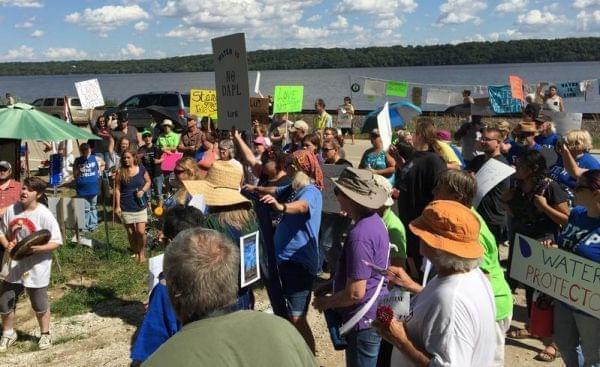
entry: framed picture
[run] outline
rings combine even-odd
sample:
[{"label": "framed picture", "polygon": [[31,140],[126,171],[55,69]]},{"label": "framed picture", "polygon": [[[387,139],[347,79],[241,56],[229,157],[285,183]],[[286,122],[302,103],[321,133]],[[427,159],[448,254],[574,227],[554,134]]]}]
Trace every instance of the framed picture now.
[{"label": "framed picture", "polygon": [[241,287],[244,287],[255,282],[260,279],[259,252],[259,232],[257,231],[240,238],[240,265]]}]

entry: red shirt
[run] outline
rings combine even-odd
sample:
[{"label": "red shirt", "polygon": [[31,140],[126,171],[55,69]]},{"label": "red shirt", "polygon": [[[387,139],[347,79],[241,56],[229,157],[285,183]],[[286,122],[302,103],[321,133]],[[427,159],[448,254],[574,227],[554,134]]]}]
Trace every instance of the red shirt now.
[{"label": "red shirt", "polygon": [[7,207],[15,203],[19,200],[22,186],[20,182],[13,180],[15,179],[10,179],[8,185],[4,188],[0,187],[0,208]]}]

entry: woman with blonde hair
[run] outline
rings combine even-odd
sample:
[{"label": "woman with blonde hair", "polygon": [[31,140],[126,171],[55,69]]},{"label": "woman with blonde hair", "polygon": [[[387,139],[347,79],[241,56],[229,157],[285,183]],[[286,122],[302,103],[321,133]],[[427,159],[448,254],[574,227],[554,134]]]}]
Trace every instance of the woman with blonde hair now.
[{"label": "woman with blonde hair", "polygon": [[165,208],[168,209],[178,205],[185,205],[190,201],[191,197],[183,185],[181,181],[194,180],[201,180],[201,173],[196,163],[195,158],[191,157],[184,157],[178,160],[174,169],[174,179],[169,182],[171,188],[175,188],[175,192],[165,200]]},{"label": "woman with blonde hair", "polygon": [[129,149],[123,152],[121,158],[120,167],[115,178],[115,212],[121,219],[126,228],[130,249],[134,254],[135,259],[139,262],[145,261],[145,255],[146,237],[145,228],[148,221],[147,212],[147,204],[145,200],[146,192],[150,189],[151,183],[150,177],[143,165],[139,164],[136,153]]},{"label": "woman with blonde hair", "polygon": [[452,149],[447,143],[440,141],[437,137],[437,131],[432,120],[427,119],[417,122],[416,129],[413,139],[413,145],[417,151],[429,151],[437,153],[442,158],[446,164],[448,169],[460,169],[461,165],[461,162]]}]

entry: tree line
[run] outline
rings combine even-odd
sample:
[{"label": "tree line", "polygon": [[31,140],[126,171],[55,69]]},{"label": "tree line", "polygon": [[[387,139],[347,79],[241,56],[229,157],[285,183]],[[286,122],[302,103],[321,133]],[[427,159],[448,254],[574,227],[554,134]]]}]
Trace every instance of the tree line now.
[{"label": "tree line", "polygon": [[[340,48],[297,48],[273,50],[261,50],[248,53],[249,69],[254,70],[269,70],[335,68],[380,67],[450,65],[511,63],[563,62],[584,61],[600,61],[600,36],[586,38],[569,38],[550,40],[522,40],[487,42],[471,42],[452,45],[371,47],[354,49]],[[178,72],[201,72],[213,70],[212,54],[157,59],[101,61],[89,60],[53,62],[16,62],[0,63],[0,75],[41,75],[88,74],[155,73]]]}]

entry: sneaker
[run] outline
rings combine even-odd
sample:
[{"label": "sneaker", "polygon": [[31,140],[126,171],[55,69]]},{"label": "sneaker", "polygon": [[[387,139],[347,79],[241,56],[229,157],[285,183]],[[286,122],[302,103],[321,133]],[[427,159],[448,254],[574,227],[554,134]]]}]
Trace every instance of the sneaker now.
[{"label": "sneaker", "polygon": [[42,334],[38,342],[38,346],[40,350],[44,350],[50,348],[50,347],[52,344],[52,342],[50,334]]},{"label": "sneaker", "polygon": [[7,352],[8,348],[13,345],[16,341],[17,339],[17,335],[15,331],[12,336],[2,335],[0,338],[0,353],[3,353]]},{"label": "sneaker", "polygon": [[92,248],[93,248],[93,244],[92,239],[81,237],[80,236],[80,240],[79,244]]}]

